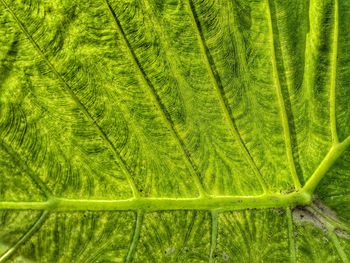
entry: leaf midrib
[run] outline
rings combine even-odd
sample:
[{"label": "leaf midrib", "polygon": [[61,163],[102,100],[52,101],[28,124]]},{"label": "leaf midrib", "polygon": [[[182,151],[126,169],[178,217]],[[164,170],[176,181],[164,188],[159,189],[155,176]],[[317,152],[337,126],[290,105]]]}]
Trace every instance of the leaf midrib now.
[{"label": "leaf midrib", "polygon": [[106,211],[110,210],[115,211],[141,210],[147,212],[151,211],[180,210],[205,210],[226,211],[258,208],[262,209],[269,208],[275,208],[309,204],[311,200],[311,196],[303,191],[286,194],[266,194],[258,196],[210,196],[191,198],[165,198],[143,197],[120,200],[105,200],[73,199],[59,198],[53,197],[46,201],[34,202],[22,202],[12,201],[0,202],[0,209],[38,210],[61,211]]}]

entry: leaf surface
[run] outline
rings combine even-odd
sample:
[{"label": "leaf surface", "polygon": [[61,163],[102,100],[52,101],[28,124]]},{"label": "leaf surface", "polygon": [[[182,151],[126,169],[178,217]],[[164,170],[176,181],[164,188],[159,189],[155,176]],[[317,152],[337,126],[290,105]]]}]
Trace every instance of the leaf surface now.
[{"label": "leaf surface", "polygon": [[343,0],[284,1],[280,0],[126,0],[72,1],[0,0],[0,262],[349,262],[350,258],[350,75],[350,2]]}]

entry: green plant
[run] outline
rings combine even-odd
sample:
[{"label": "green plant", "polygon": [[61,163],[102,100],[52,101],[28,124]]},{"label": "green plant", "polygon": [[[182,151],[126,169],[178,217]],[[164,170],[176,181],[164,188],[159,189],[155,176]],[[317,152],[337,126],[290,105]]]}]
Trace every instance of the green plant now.
[{"label": "green plant", "polygon": [[350,252],[350,29],[350,1],[340,0],[78,0],[72,1],[0,0],[0,262],[288,262],[349,262]]}]

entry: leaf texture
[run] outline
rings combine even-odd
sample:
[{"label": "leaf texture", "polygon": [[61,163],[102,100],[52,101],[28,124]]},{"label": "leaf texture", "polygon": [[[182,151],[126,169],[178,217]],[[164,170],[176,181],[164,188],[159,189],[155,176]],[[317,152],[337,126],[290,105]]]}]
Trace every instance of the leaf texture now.
[{"label": "leaf texture", "polygon": [[350,256],[350,54],[350,2],[343,0],[128,0],[71,1],[0,0],[0,262],[289,262],[350,262]]}]

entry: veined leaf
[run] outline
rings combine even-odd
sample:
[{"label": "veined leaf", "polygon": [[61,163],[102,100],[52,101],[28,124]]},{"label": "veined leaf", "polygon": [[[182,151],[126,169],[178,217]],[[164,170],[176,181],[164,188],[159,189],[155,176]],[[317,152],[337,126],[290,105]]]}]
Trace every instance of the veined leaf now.
[{"label": "veined leaf", "polygon": [[323,262],[350,262],[350,2],[346,0],[125,0],[73,1],[0,0],[0,262]]}]

